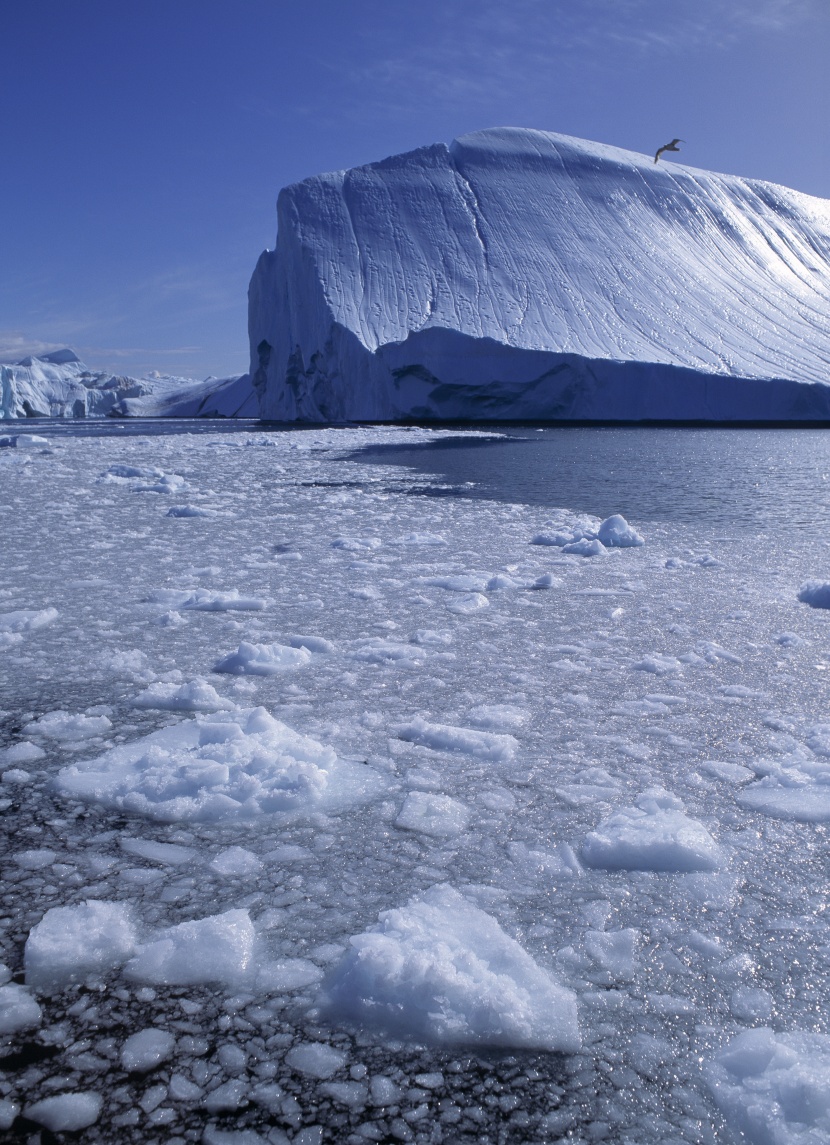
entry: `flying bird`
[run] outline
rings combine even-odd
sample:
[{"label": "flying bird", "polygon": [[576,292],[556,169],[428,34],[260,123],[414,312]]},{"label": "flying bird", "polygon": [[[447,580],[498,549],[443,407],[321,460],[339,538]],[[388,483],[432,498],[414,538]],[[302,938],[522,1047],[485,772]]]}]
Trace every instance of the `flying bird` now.
[{"label": "flying bird", "polygon": [[668,151],[679,152],[680,148],[676,145],[684,140],[676,138],[669,143],[659,148],[656,153],[654,161],[656,164],[663,153]]}]

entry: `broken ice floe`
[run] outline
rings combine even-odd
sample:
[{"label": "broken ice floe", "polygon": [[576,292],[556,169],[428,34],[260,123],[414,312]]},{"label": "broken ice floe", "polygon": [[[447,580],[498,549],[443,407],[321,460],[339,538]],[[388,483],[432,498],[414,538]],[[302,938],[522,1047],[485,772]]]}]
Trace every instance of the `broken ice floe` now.
[{"label": "broken ice floe", "polygon": [[74,906],[51,908],[30,932],[24,949],[24,966],[27,985],[41,992],[60,990],[73,983],[82,982],[89,974],[99,974],[118,966],[133,954],[137,944],[137,933],[130,908],[122,903],[91,900]]},{"label": "broken ice floe", "polygon": [[798,600],[807,604],[814,608],[830,609],[830,582],[824,582],[816,580],[810,580],[803,585],[798,594]]},{"label": "broken ice floe", "polygon": [[717,843],[703,825],[685,814],[682,801],[665,791],[653,789],[641,795],[636,805],[618,810],[587,835],[582,845],[582,857],[587,866],[612,870],[642,870],[683,872],[716,870],[721,862],[721,853]]},{"label": "broken ice floe", "polygon": [[181,685],[160,682],[153,684],[134,699],[133,705],[138,708],[161,710],[199,712],[213,712],[233,710],[236,705],[231,701],[219,695],[213,686],[203,678],[199,677]]},{"label": "broken ice floe", "polygon": [[382,781],[374,770],[338,760],[333,749],[292,730],[260,707],[178,723],[154,732],[134,742],[116,746],[98,758],[61,769],[55,785],[64,794],[166,821],[253,818],[263,814],[313,809],[321,801],[335,805],[361,799]]},{"label": "broken ice floe", "polygon": [[236,675],[273,675],[301,667],[311,662],[312,656],[306,647],[293,647],[277,643],[269,644],[258,644],[242,641],[235,652],[228,654],[214,665],[213,671],[219,673],[228,673]]},{"label": "broken ice floe", "polygon": [[445,1043],[467,1043],[574,1051],[580,1046],[575,995],[562,986],[488,915],[447,884],[434,886],[402,908],[381,912],[377,925],[350,940],[351,949],[326,982],[329,1010],[352,1020],[384,1028],[393,1033]]},{"label": "broken ice floe", "polygon": [[549,531],[538,533],[531,540],[532,544],[557,547],[567,554],[588,557],[605,555],[610,547],[638,547],[644,544],[644,538],[619,514],[615,514],[600,522],[596,518],[584,517],[549,523]]},{"label": "broken ice floe", "polygon": [[267,600],[257,597],[241,596],[237,589],[222,591],[200,588],[179,590],[171,589],[157,590],[145,598],[145,602],[162,605],[167,609],[217,612],[230,611],[260,611],[267,607]]},{"label": "broken ice floe", "polygon": [[410,722],[391,726],[390,731],[399,738],[438,751],[458,752],[487,760],[506,762],[512,759],[518,747],[518,741],[510,734],[500,734],[453,726],[429,723],[419,716]]},{"label": "broken ice floe", "polygon": [[423,791],[413,791],[408,794],[398,816],[395,821],[395,825],[401,828],[440,838],[459,834],[465,830],[470,817],[470,810],[466,805],[445,795]]},{"label": "broken ice floe", "polygon": [[58,615],[58,610],[52,607],[40,610],[19,610],[6,613],[0,613],[0,648],[7,647],[22,642],[24,634],[37,630],[54,622]]},{"label": "broken ice floe", "polygon": [[751,1145],[820,1145],[830,1139],[830,1036],[808,1032],[778,1033],[769,1028],[761,1027],[742,1031],[718,1054],[707,1070],[707,1078],[715,1100],[736,1136]]},{"label": "broken ice floe", "polygon": [[830,820],[830,752],[825,746],[826,736],[820,734],[829,730],[821,724],[807,740],[810,750],[801,746],[780,760],[759,760],[752,764],[753,771],[762,778],[745,786],[736,798],[741,805],[777,818],[806,822],[821,822]]}]

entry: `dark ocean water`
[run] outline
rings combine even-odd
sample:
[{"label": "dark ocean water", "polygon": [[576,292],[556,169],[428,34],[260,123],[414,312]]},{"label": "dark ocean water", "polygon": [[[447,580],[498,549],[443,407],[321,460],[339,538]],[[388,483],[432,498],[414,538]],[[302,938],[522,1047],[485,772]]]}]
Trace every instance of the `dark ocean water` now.
[{"label": "dark ocean water", "polygon": [[526,429],[500,426],[501,440],[471,439],[408,445],[368,447],[352,455],[358,460],[406,466],[450,486],[454,495],[566,508],[603,517],[615,512],[639,521],[705,522],[753,531],[815,528],[820,537],[830,539],[830,431],[802,429],[609,428],[601,427]]}]

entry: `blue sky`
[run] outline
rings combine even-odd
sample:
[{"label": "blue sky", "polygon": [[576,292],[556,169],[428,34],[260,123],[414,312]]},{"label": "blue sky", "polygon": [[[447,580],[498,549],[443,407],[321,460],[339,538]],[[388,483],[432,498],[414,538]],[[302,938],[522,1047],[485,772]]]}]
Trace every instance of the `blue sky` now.
[{"label": "blue sky", "polygon": [[516,125],[558,131],[648,153],[677,134],[685,140],[682,160],[692,165],[780,182],[814,195],[830,197],[830,82],[830,2],[824,0],[343,0],[9,0],[0,14],[0,161],[0,360],[70,344],[90,366],[135,375],[152,369],[195,377],[243,372],[248,366],[246,287],[260,250],[275,245],[275,198],[281,186],[321,171],[349,167],[487,126]]}]

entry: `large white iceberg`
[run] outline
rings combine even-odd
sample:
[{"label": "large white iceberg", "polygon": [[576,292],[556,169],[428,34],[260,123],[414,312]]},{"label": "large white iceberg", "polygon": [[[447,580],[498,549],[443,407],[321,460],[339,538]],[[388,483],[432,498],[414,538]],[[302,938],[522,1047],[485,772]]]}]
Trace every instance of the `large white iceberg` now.
[{"label": "large white iceberg", "polygon": [[250,284],[251,378],[265,417],[292,420],[467,418],[830,420],[830,271],[830,203],[769,183],[712,173],[560,134],[497,127],[347,171],[322,174],[286,188],[279,194],[277,249],[262,254]]},{"label": "large white iceberg", "polygon": [[157,374],[141,378],[116,375],[90,369],[68,348],[38,357],[27,357],[14,364],[0,364],[0,419],[35,417],[57,417],[66,418],[111,416],[172,417],[257,417],[258,408],[248,375],[220,378],[211,377],[203,381]]}]

